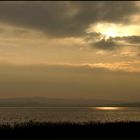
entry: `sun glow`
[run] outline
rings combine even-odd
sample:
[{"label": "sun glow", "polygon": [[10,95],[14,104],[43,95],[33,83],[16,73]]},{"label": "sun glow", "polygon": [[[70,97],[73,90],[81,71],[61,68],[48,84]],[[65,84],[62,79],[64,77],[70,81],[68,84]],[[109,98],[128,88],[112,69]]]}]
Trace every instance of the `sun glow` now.
[{"label": "sun glow", "polygon": [[109,29],[107,30],[102,33],[105,37],[106,38],[113,37],[117,36],[117,32],[112,29]]},{"label": "sun glow", "polygon": [[136,25],[131,25],[127,26],[127,25],[125,26],[121,24],[105,23],[99,23],[95,25],[91,25],[87,30],[87,34],[88,33],[96,32],[99,33],[104,37],[107,39],[107,38],[121,36],[119,37],[124,36],[139,35],[140,26]]},{"label": "sun glow", "polygon": [[113,24],[107,25],[109,26],[100,24],[98,25],[97,26],[98,31],[100,29],[101,30],[100,33],[106,37],[104,38],[114,37],[119,36],[120,33],[118,32],[117,27]]}]

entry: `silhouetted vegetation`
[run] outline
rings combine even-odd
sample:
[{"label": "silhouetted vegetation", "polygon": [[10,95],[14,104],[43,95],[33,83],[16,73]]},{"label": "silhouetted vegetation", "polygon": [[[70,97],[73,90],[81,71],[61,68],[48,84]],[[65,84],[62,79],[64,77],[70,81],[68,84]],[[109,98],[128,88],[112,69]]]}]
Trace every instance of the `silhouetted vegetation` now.
[{"label": "silhouetted vegetation", "polygon": [[92,122],[84,123],[80,123],[60,122],[54,122],[56,123],[48,122],[38,122],[28,121],[30,122],[20,123],[16,123],[13,125],[8,124],[0,125],[0,137],[3,138],[27,138],[31,139],[32,138],[62,138],[60,139],[65,138],[113,138],[111,137],[120,138],[140,138],[140,134],[138,133],[140,129],[140,122],[118,122],[98,123]]}]

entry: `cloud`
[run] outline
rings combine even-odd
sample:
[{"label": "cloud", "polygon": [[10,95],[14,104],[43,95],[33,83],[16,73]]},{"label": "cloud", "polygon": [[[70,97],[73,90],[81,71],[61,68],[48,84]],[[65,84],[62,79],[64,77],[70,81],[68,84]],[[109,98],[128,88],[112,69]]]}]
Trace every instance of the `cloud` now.
[{"label": "cloud", "polygon": [[21,71],[28,72],[34,70],[39,72],[43,74],[44,73],[51,72],[64,74],[64,75],[68,73],[73,73],[81,75],[81,74],[86,73],[88,74],[93,73],[99,73],[97,74],[106,73],[115,73],[113,72],[122,73],[139,73],[140,75],[140,61],[118,61],[114,62],[96,63],[63,63],[39,64],[20,64],[8,63],[8,60],[6,64],[2,61],[0,61],[0,69],[1,73],[8,73],[10,68],[10,72],[15,73],[17,72],[13,70],[16,69]]},{"label": "cloud", "polygon": [[113,50],[118,48],[119,47],[119,43],[118,45],[114,40],[113,42],[112,38],[106,39],[104,38],[100,40],[92,44],[94,45],[91,46],[98,48],[98,49],[107,50]]},{"label": "cloud", "polygon": [[85,29],[91,24],[104,21],[107,22],[121,22],[128,21],[130,15],[135,14],[138,10],[135,3],[130,1],[125,2],[121,1],[117,2],[117,1],[113,2],[109,1],[89,2],[91,1],[84,2],[80,1],[56,2],[58,1],[53,2],[49,1],[45,2],[25,2],[27,1],[19,2],[10,2],[6,1],[6,2],[2,1],[4,2],[0,2],[0,22],[5,22],[16,25],[17,26],[23,26],[29,28],[34,28],[38,30],[40,30],[46,33],[51,36],[60,37],[76,36],[80,36],[85,34]]},{"label": "cloud", "polygon": [[51,65],[14,65],[6,64],[0,65],[0,89],[1,97],[6,97],[41,96],[65,98],[91,98],[98,99],[96,98],[109,99],[120,99],[124,98],[129,97],[130,100],[134,99],[140,100],[140,95],[137,93],[140,93],[140,85],[139,87],[140,79],[140,62],[134,62],[134,64],[139,68],[139,74],[134,71],[128,72],[124,71],[129,69],[127,68],[131,68],[131,63],[133,67],[133,62],[115,62],[117,63],[106,63],[86,64],[78,65],[80,64],[75,65],[71,64]]},{"label": "cloud", "polygon": [[101,33],[93,32],[89,32],[91,33],[87,33],[87,34],[84,38],[85,41],[91,41],[99,39],[103,36],[102,35]]},{"label": "cloud", "polygon": [[129,43],[134,44],[140,44],[140,36],[124,36],[122,37],[117,37],[114,39],[119,40],[123,40]]},{"label": "cloud", "polygon": [[[104,36],[102,39],[98,39],[92,40],[91,36],[90,38],[89,36],[89,44],[92,45],[93,48],[97,48],[103,50],[115,50],[123,47],[127,47],[131,48],[135,47],[139,48],[140,46],[140,36],[124,36],[120,37],[119,36],[115,37],[110,37],[107,39],[106,40]],[[97,36],[95,37],[97,38]]]},{"label": "cloud", "polygon": [[91,63],[75,64],[65,63],[52,65],[48,65],[50,66],[58,68],[65,68],[71,70],[71,67],[76,72],[77,69],[77,72],[81,70],[81,72],[88,72],[95,73],[93,72],[99,73],[106,72],[106,73],[110,72],[108,73],[114,72],[125,73],[123,72],[128,73],[140,73],[140,61],[122,61],[120,62],[119,61],[110,63],[109,62],[103,63]]}]

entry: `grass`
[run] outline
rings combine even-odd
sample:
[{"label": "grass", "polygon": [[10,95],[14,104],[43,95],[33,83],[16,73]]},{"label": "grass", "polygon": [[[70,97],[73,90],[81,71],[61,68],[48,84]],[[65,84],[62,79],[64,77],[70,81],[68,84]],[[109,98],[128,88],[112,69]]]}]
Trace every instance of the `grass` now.
[{"label": "grass", "polygon": [[112,122],[102,123],[98,122],[98,123],[93,122],[81,123],[58,122],[53,123],[51,122],[38,122],[28,121],[30,122],[19,123],[15,123],[13,126],[9,124],[6,124],[0,125],[0,138],[19,138],[30,138],[28,139],[34,138],[32,139],[39,138],[54,138],[52,139],[59,138],[85,138],[111,138],[115,137],[116,138],[140,138],[140,132],[139,134],[140,128],[140,122],[133,122],[135,121],[129,122]]}]

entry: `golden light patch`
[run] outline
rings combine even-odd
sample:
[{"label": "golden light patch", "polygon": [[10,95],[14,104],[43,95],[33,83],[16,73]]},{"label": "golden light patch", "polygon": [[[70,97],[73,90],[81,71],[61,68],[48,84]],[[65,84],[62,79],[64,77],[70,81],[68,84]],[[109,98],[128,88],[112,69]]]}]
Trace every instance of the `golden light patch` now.
[{"label": "golden light patch", "polygon": [[97,107],[94,109],[101,110],[118,110],[122,108],[118,107]]}]

